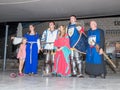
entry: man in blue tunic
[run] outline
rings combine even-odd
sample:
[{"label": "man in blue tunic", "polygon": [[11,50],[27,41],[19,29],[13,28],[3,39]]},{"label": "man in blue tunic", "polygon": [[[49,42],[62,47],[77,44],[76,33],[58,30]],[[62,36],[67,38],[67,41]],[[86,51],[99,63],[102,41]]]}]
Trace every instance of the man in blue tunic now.
[{"label": "man in blue tunic", "polygon": [[103,53],[105,39],[104,36],[104,31],[100,29],[97,28],[97,23],[95,21],[91,21],[90,24],[91,29],[89,29],[87,34],[88,38],[88,44],[86,56],[86,73],[90,75],[90,77],[95,78],[97,76],[102,76],[100,77],[105,78],[106,71],[105,66],[105,64],[102,53]]},{"label": "man in blue tunic", "polygon": [[82,65],[81,54],[78,50],[75,49],[76,44],[78,44],[78,41],[80,37],[80,31],[82,28],[79,24],[78,26],[76,20],[77,22],[76,17],[77,16],[72,15],[70,18],[70,23],[68,27],[68,31],[67,32],[70,40],[71,54],[71,58],[72,72],[72,76],[83,77],[82,69]]}]

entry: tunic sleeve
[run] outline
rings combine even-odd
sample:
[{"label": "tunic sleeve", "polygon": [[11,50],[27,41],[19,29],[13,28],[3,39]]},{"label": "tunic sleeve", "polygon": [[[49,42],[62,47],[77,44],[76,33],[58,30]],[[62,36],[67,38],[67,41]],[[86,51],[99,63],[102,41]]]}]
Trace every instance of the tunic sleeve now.
[{"label": "tunic sleeve", "polygon": [[104,49],[105,42],[104,31],[100,29],[100,49],[101,47],[104,51]]},{"label": "tunic sleeve", "polygon": [[13,40],[13,44],[16,45],[21,43],[22,41],[22,37],[15,37]]},{"label": "tunic sleeve", "polygon": [[80,26],[78,26],[76,27],[78,31],[79,31],[83,28]]},{"label": "tunic sleeve", "polygon": [[95,47],[97,45],[99,45],[100,47],[101,41],[100,43],[101,39],[101,34],[100,36],[101,32],[100,34],[100,29],[97,29],[95,33],[96,37]]},{"label": "tunic sleeve", "polygon": [[45,30],[42,35],[41,41],[45,41],[46,39],[47,30]]},{"label": "tunic sleeve", "polygon": [[37,40],[38,49],[39,51],[41,47],[40,43],[40,39]]}]

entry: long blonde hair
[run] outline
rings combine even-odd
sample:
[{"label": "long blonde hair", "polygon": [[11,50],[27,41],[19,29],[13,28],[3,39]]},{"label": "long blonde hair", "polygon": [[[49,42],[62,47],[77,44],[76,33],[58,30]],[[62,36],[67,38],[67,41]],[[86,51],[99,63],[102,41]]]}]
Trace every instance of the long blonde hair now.
[{"label": "long blonde hair", "polygon": [[60,37],[64,37],[66,34],[66,26],[64,25],[62,25],[58,28],[63,27],[63,28],[62,32],[61,29],[58,35]]}]

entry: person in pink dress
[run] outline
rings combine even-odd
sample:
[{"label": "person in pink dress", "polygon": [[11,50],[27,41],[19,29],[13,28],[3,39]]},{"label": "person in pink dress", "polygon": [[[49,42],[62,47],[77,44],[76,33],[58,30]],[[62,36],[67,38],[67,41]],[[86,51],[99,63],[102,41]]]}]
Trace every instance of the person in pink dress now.
[{"label": "person in pink dress", "polygon": [[24,74],[22,72],[24,64],[24,63],[26,56],[26,44],[27,40],[28,39],[24,38],[23,37],[22,42],[20,45],[19,50],[17,56],[17,57],[19,60],[19,71],[18,75],[20,76],[24,76]]},{"label": "person in pink dress", "polygon": [[70,61],[69,56],[71,52],[70,51],[69,39],[67,34],[66,33],[66,27],[63,25],[61,25],[59,29],[60,29],[60,32],[58,34],[58,38],[55,40],[54,45],[56,49],[55,57],[54,62],[54,69],[53,74],[57,74],[57,76],[71,76],[71,72]]}]

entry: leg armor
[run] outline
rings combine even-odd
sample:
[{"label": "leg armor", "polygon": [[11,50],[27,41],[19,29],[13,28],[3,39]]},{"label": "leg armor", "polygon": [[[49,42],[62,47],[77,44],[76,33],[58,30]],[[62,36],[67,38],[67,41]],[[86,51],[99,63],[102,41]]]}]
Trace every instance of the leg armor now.
[{"label": "leg armor", "polygon": [[51,74],[52,70],[53,72],[54,60],[54,55],[55,55],[53,50],[48,50],[46,55],[45,66],[45,74]]},{"label": "leg armor", "polygon": [[71,56],[70,54],[71,58],[71,65],[72,73],[73,75],[77,75],[77,73],[76,62],[74,56],[74,50],[71,50]]},{"label": "leg armor", "polygon": [[51,73],[53,71],[54,63],[54,59],[55,55],[53,51],[52,50],[51,57]]},{"label": "leg armor", "polygon": [[83,72],[82,71],[82,62],[81,57],[82,57],[80,53],[77,51],[75,51],[75,56],[77,69],[78,70],[77,73],[78,71],[78,76],[81,76]]},{"label": "leg armor", "polygon": [[50,59],[50,54],[49,50],[46,54],[45,65],[45,74],[49,74],[51,72]]}]

